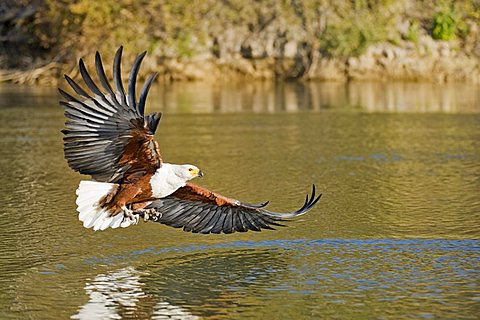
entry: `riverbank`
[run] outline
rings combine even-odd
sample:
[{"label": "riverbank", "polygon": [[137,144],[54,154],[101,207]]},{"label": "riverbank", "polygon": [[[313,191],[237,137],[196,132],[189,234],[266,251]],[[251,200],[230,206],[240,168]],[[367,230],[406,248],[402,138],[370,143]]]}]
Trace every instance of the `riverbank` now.
[{"label": "riverbank", "polygon": [[[226,80],[238,81],[247,79],[266,80],[290,80],[294,79],[322,81],[412,81],[440,83],[451,82],[467,82],[480,84],[480,61],[477,57],[466,54],[451,47],[450,43],[442,43],[434,42],[435,46],[427,49],[421,46],[415,46],[407,43],[403,46],[395,46],[388,43],[376,44],[368,48],[366,53],[358,57],[340,58],[318,57],[307,68],[295,57],[276,58],[272,57],[246,59],[242,57],[216,60],[195,58],[188,59],[148,57],[142,70],[143,76],[152,72],[158,72],[160,81],[205,81],[212,82]],[[46,85],[56,85],[62,78],[62,73],[69,73],[73,67],[70,63],[45,62],[29,69],[0,70],[0,81],[8,81],[20,83],[38,83]],[[93,52],[85,58],[93,65]]]},{"label": "riverbank", "polygon": [[197,80],[216,81],[224,79],[235,79],[290,80],[294,79],[328,81],[411,81],[441,83],[452,82],[468,82],[480,84],[480,61],[478,57],[465,53],[452,43],[434,41],[426,36],[420,43],[416,44],[405,41],[398,45],[387,43],[382,43],[371,45],[364,54],[357,57],[339,58],[320,56],[314,58],[306,65],[297,51],[291,56],[279,58],[275,57],[260,57],[246,59],[242,57],[231,57],[227,59],[162,59],[152,71],[160,72],[160,78],[171,80]]}]

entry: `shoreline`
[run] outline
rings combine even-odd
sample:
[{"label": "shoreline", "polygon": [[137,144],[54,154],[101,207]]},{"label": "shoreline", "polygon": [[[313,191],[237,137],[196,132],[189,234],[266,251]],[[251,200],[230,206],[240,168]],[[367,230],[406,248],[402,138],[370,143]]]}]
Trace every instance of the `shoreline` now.
[{"label": "shoreline", "polygon": [[[385,43],[372,45],[364,54],[357,57],[339,58],[318,57],[305,64],[301,57],[281,58],[272,57],[254,58],[232,57],[223,59],[203,58],[164,58],[156,56],[147,56],[142,67],[141,78],[153,72],[158,72],[157,82],[192,81],[204,81],[208,82],[225,81],[263,80],[284,81],[324,81],[328,82],[373,81],[383,82],[388,81],[445,83],[458,82],[480,84],[480,59],[474,55],[470,55],[450,47],[450,43],[441,43],[435,51],[423,52],[414,46],[400,47]],[[0,69],[0,82],[10,82],[24,84],[36,84],[52,86],[58,85],[63,79],[63,74],[73,75],[74,78],[80,76],[71,71],[76,65],[49,61],[41,63],[34,67],[27,70],[11,69]],[[93,68],[93,55],[85,56],[88,67]]]}]

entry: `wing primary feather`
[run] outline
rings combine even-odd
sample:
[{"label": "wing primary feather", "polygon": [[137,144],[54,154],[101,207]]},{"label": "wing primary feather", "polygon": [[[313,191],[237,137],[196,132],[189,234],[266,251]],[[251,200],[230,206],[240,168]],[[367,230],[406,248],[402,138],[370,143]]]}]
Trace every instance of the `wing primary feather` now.
[{"label": "wing primary feather", "polygon": [[[210,208],[206,208],[205,210],[200,211],[194,215],[191,215],[194,217],[185,217],[185,219],[182,219],[185,221],[183,230],[188,232],[193,230],[198,223],[199,222],[201,222],[206,215],[208,215],[211,210]],[[187,218],[189,219],[187,222]]]},{"label": "wing primary feather", "polygon": [[257,220],[255,221],[259,221],[259,223],[263,224],[262,228],[265,229],[272,230],[276,230],[275,228],[271,226],[269,222],[267,221],[266,220],[264,216],[259,216]]},{"label": "wing primary feather", "polygon": [[183,212],[174,219],[181,223],[183,224],[181,225],[186,225],[188,220],[189,221],[192,220],[192,217],[195,217],[200,214],[205,210],[209,208],[208,207],[204,205],[197,205],[193,208],[195,208],[195,210],[192,210],[187,213],[188,212]]},{"label": "wing primary feather", "polygon": [[[136,108],[138,110],[137,106],[136,105],[136,92],[135,94],[136,88],[136,81],[137,77],[140,67],[141,63],[145,56],[147,52],[145,50],[144,52],[137,56],[133,64],[132,68],[130,72],[128,84],[128,103],[132,108]],[[139,115],[143,115],[142,113]]]},{"label": "wing primary feather", "polygon": [[[60,88],[58,88],[59,92],[62,96],[64,98],[69,101],[71,101],[79,103],[83,105],[86,105],[69,94],[65,91]],[[69,102],[64,102],[67,103]]]},{"label": "wing primary feather", "polygon": [[185,225],[185,221],[190,217],[199,213],[204,209],[200,207],[194,207],[193,209],[181,211],[178,215],[171,219],[170,225],[173,226],[177,227],[181,227]]},{"label": "wing primary feather", "polygon": [[165,202],[165,204],[160,208],[166,213],[161,217],[166,219],[171,220],[177,215],[177,216],[186,212],[190,210],[190,208],[186,204],[179,201],[168,201],[170,202]]},{"label": "wing primary feather", "polygon": [[[70,102],[60,101],[61,105],[67,109],[65,110],[70,110],[85,111],[84,109],[92,110],[94,112],[94,116],[95,116],[104,120],[108,119],[113,113],[111,110],[109,110],[92,98],[90,101],[92,101],[94,105],[90,104],[86,104],[79,101],[68,101]],[[105,124],[106,127],[109,124]],[[75,103],[79,105],[72,104]]]},{"label": "wing primary feather", "polygon": [[121,104],[126,105],[126,100],[125,93],[122,82],[121,77],[121,61],[123,49],[123,46],[120,46],[115,55],[113,69],[113,78],[116,89],[121,96],[122,99]]},{"label": "wing primary feather", "polygon": [[232,210],[232,222],[234,231],[240,231],[244,229],[244,227],[241,220],[240,221],[239,215],[237,211],[238,210]]},{"label": "wing primary feather", "polygon": [[262,218],[261,216],[255,215],[249,215],[248,218],[260,229],[264,228],[265,229],[274,229],[268,225]]},{"label": "wing primary feather", "polygon": [[60,104],[65,108],[65,112],[78,116],[80,119],[91,120],[101,124],[103,124],[105,120],[105,115],[104,115],[89,107],[85,105],[80,106],[82,107],[75,108],[71,106],[67,103],[64,102]]},{"label": "wing primary feather", "polygon": [[96,110],[92,109],[92,107],[81,101],[80,101],[63,90],[59,88],[58,87],[59,92],[68,102],[60,101],[60,103],[63,107],[74,110],[78,110],[81,111],[81,109],[77,106],[70,104],[69,102],[73,102],[78,104],[83,108],[90,110],[94,112],[93,116],[99,117],[102,118],[98,112],[100,111],[103,115],[103,119],[107,119],[106,117],[105,110],[107,113],[111,113],[112,111],[107,109],[99,103],[94,99],[90,98],[93,103],[98,109],[99,110]]},{"label": "wing primary feather", "polygon": [[246,227],[247,227],[248,230],[257,231],[262,231],[249,219],[249,215],[247,213],[243,213],[242,211],[241,216],[242,217]]},{"label": "wing primary feather", "polygon": [[118,102],[111,86],[107,78],[104,70],[102,61],[100,53],[97,50],[95,57],[95,62],[97,74],[101,84],[104,88],[111,96],[113,101]]},{"label": "wing primary feather", "polygon": [[140,115],[144,115],[144,108],[145,110],[147,96],[151,86],[156,77],[158,73],[154,73],[148,78],[143,87],[141,92],[138,106],[138,110],[140,114]]},{"label": "wing primary feather", "polygon": [[259,204],[254,204],[246,203],[242,202],[241,205],[244,207],[251,209],[260,209],[266,207],[268,205],[269,201],[264,202]]},{"label": "wing primary feather", "polygon": [[248,225],[248,224],[243,217],[243,213],[242,212],[237,210],[237,216],[240,223],[241,224],[237,226],[242,228],[240,229],[237,228],[237,231],[242,232],[247,232],[249,230]]},{"label": "wing primary feather", "polygon": [[225,213],[226,216],[223,223],[223,231],[225,234],[229,234],[233,233],[235,229],[233,223],[233,212],[231,208],[228,208]]},{"label": "wing primary feather", "polygon": [[161,208],[164,213],[162,216],[162,220],[170,220],[172,221],[177,219],[175,218],[182,214],[191,210],[191,208],[184,208],[183,206],[173,203],[175,204],[170,205],[170,204],[165,206]]},{"label": "wing primary feather", "polygon": [[213,209],[207,208],[208,209],[204,210],[201,211],[190,219],[188,222],[185,222],[185,226],[184,226],[183,230],[188,232],[192,231],[193,233],[196,228],[206,217],[212,210]]},{"label": "wing primary feather", "polygon": [[100,124],[104,124],[103,123],[105,119],[101,116],[103,115],[99,113],[89,107],[85,105],[82,105],[82,108],[75,108],[70,105],[66,102],[61,101],[63,102],[59,103],[65,108],[65,112],[73,115],[76,116],[81,119],[90,120]]},{"label": "wing primary feather", "polygon": [[282,219],[278,219],[280,218],[275,219],[274,217],[266,215],[262,215],[262,220],[266,222],[267,224],[276,226],[280,226],[284,227],[285,225],[279,223],[276,221],[285,221]]},{"label": "wing primary feather", "polygon": [[219,207],[218,207],[214,209],[213,209],[209,212],[209,216],[206,216],[197,226],[194,231],[200,233],[204,234],[208,234],[210,231],[215,225],[210,222],[215,218],[216,214],[221,215],[221,210],[223,210]]},{"label": "wing primary feather", "polygon": [[306,198],[306,199],[302,207],[295,212],[296,213],[301,212],[307,208],[308,206],[309,201],[309,197],[307,193]]},{"label": "wing primary feather", "polygon": [[208,223],[215,214],[216,212],[216,208],[212,207],[208,208],[201,212],[202,214],[200,219],[196,221],[193,219],[190,220],[188,224],[191,225],[189,231],[192,231],[193,233],[197,233],[201,230],[203,230]]},{"label": "wing primary feather", "polygon": [[314,184],[312,184],[312,192],[309,203],[308,203],[307,207],[309,207],[310,209],[311,205],[311,204],[315,199],[316,190],[314,189],[316,189]]},{"label": "wing primary feather", "polygon": [[213,227],[210,231],[212,233],[217,234],[221,233],[223,226],[224,219],[226,218],[226,215],[222,214],[217,215],[220,216],[216,220]]},{"label": "wing primary feather", "polygon": [[262,214],[264,215],[277,220],[284,221],[284,219],[288,219],[305,213],[309,211],[320,199],[322,195],[323,194],[318,194],[320,195],[316,196],[316,191],[315,187],[312,187],[312,193],[310,197],[307,194],[306,199],[306,200],[302,207],[299,209],[293,212],[287,213],[278,213],[272,212],[265,210],[261,210]]},{"label": "wing primary feather", "polygon": [[312,194],[311,199],[316,199],[310,203],[309,208],[313,207],[320,199],[322,195],[323,194],[319,194],[319,196],[318,197],[314,197],[316,196],[316,188],[314,183],[312,186]]},{"label": "wing primary feather", "polygon": [[103,97],[103,94],[99,89],[89,74],[85,66],[83,59],[80,59],[79,62],[79,67],[81,75],[87,86],[93,93]]},{"label": "wing primary feather", "polygon": [[265,225],[260,222],[258,222],[256,217],[246,214],[246,219],[250,221],[250,223],[256,227],[257,228],[252,231],[261,231],[261,230],[264,226]]},{"label": "wing primary feather", "polygon": [[264,202],[258,205],[260,209],[261,208],[266,207],[269,203],[271,201],[268,201]]},{"label": "wing primary feather", "polygon": [[72,87],[75,92],[81,96],[82,96],[88,99],[92,99],[92,97],[82,88],[71,78],[67,75],[64,75],[65,79],[66,79],[68,84]]},{"label": "wing primary feather", "polygon": [[[309,210],[318,202],[321,197],[322,194],[320,194],[317,198],[316,195],[316,189],[314,184],[313,183],[312,190],[312,194],[309,201],[305,203],[305,204],[302,208],[297,211],[298,214],[305,212]],[[308,200],[308,197],[307,198]]]},{"label": "wing primary feather", "polygon": [[322,194],[318,195],[318,196],[315,200],[315,202],[314,200],[310,206],[310,208],[314,206],[320,199],[322,196]]},{"label": "wing primary feather", "polygon": [[[168,214],[169,215],[174,216],[178,214],[183,214],[181,213],[185,212],[184,207],[181,205],[183,204],[175,204],[171,206],[170,206],[167,208],[162,208],[166,213],[165,212],[165,217],[166,219]],[[172,219],[170,218],[169,218],[170,220]]]}]

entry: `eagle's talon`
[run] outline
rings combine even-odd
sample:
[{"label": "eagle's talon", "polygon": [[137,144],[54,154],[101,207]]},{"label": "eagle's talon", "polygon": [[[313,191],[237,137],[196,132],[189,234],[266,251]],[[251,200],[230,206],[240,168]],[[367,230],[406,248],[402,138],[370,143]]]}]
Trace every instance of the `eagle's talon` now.
[{"label": "eagle's talon", "polygon": [[158,213],[155,209],[151,208],[149,209],[139,209],[131,212],[138,218],[140,216],[142,216],[144,221],[146,222],[152,219],[156,222],[155,218],[156,214],[158,217]]},{"label": "eagle's talon", "polygon": [[122,208],[124,216],[124,220],[127,219],[129,219],[133,224],[137,224],[139,220],[139,218],[138,214],[135,214],[135,212],[133,210],[129,209],[125,206],[123,207]]},{"label": "eagle's talon", "polygon": [[159,221],[162,216],[162,213],[154,209],[151,210],[153,210],[152,214],[154,215],[153,217],[153,221],[157,222],[158,221]]}]

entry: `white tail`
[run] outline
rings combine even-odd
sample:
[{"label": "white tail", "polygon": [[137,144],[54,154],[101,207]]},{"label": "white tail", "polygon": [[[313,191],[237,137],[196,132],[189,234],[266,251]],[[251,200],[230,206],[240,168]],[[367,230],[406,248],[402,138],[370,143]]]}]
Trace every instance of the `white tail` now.
[{"label": "white tail", "polygon": [[124,219],[124,214],[120,213],[114,216],[109,216],[109,212],[98,205],[100,200],[111,192],[116,186],[116,184],[91,181],[81,181],[76,192],[77,196],[76,204],[78,205],[77,210],[79,213],[79,220],[82,221],[85,228],[89,228],[93,227],[93,231],[100,230],[104,230],[110,227],[114,228],[123,227],[127,227],[133,223],[130,219]]}]

